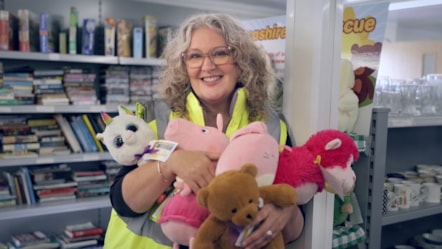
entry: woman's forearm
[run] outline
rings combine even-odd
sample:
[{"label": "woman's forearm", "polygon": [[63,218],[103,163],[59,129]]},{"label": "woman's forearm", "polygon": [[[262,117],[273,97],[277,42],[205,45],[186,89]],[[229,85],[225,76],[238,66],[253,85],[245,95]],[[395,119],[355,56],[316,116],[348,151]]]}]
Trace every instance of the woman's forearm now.
[{"label": "woman's forearm", "polygon": [[287,224],[282,231],[283,237],[286,244],[295,240],[298,239],[302,232],[304,227],[304,218],[303,214],[298,206],[294,206],[292,214]]},{"label": "woman's forearm", "polygon": [[122,192],[123,198],[126,203],[134,212],[143,213],[149,210],[158,198],[170,185],[175,178],[167,169],[167,167],[165,163],[160,162],[160,167],[161,175],[158,170],[158,161],[150,161],[145,164],[129,172],[124,178],[122,184]]}]

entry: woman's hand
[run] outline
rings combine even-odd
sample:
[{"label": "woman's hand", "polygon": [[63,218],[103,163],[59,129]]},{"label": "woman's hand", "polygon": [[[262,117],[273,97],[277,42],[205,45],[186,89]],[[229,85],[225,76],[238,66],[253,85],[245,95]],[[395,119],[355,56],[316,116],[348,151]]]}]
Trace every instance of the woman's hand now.
[{"label": "woman's hand", "polygon": [[169,158],[166,163],[169,170],[175,175],[181,178],[192,190],[195,194],[196,192],[203,187],[207,186],[214,176],[215,174],[215,164],[219,157],[219,154],[214,152],[192,151],[181,150],[177,150]]},{"label": "woman's hand", "polygon": [[283,208],[278,207],[272,204],[265,204],[259,213],[257,217],[254,222],[249,227],[259,225],[243,242],[243,247],[247,249],[258,249],[262,248],[271,242],[274,238],[276,234],[281,232],[288,224],[295,212],[298,212],[293,208],[299,208],[294,206]]}]

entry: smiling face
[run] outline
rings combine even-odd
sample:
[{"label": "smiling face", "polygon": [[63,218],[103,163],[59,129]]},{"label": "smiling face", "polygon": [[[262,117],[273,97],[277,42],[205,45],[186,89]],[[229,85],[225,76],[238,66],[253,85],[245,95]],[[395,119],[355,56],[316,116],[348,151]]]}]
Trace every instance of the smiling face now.
[{"label": "smiling face", "polygon": [[[198,97],[203,103],[211,105],[216,104],[230,103],[229,99],[231,97],[236,85],[239,73],[239,70],[233,60],[232,55],[224,65],[214,65],[208,57],[204,57],[201,67],[195,68],[186,67],[192,89]],[[196,52],[203,55],[207,55],[211,53],[214,48],[224,47],[228,46],[222,34],[217,30],[211,29],[207,27],[202,27],[193,31],[190,45],[186,52]]]}]

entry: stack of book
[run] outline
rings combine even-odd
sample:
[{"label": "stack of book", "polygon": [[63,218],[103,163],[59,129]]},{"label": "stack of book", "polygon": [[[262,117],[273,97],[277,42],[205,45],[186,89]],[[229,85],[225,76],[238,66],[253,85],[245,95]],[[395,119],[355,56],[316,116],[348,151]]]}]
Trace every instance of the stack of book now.
[{"label": "stack of book", "polygon": [[27,124],[30,126],[32,131],[38,138],[39,149],[38,150],[39,155],[68,154],[70,153],[70,149],[66,146],[65,142],[65,138],[63,135],[60,127],[55,119],[51,117],[52,118],[31,118],[27,120]]},{"label": "stack of book", "polygon": [[103,170],[96,170],[94,171],[74,171],[72,176],[73,180],[77,182],[78,189],[77,196],[78,198],[93,197],[101,196],[109,194],[110,183],[109,182],[107,176]]},{"label": "stack of book", "polygon": [[71,225],[66,226],[63,234],[59,235],[57,238],[61,245],[61,248],[65,249],[72,248],[79,248],[101,244],[103,239],[103,229],[95,225],[91,222],[84,223]]},{"label": "stack of book", "polygon": [[34,78],[33,82],[34,88],[34,93],[37,100],[37,104],[46,105],[69,105],[69,100],[65,92],[64,86],[62,83],[64,72],[62,69],[58,69],[48,70],[40,69],[42,70],[34,70]]},{"label": "stack of book", "polygon": [[17,156],[30,157],[36,157],[40,145],[38,142],[38,136],[32,131],[30,126],[27,123],[27,117],[23,116],[5,116],[0,118],[0,158],[19,157]]},{"label": "stack of book", "polygon": [[9,91],[9,95],[4,95],[10,97],[9,99],[5,99],[0,102],[0,104],[9,105],[31,105],[35,103],[35,100],[33,92],[33,76],[31,73],[15,72],[8,72],[3,74],[3,82],[2,91]]},{"label": "stack of book", "polygon": [[65,200],[71,200],[76,198],[77,183],[71,179],[71,168],[64,164],[59,165],[40,167],[36,168],[32,168],[31,173],[34,183],[33,188],[38,196],[39,202],[45,202]]},{"label": "stack of book", "polygon": [[109,183],[110,182],[113,182],[118,173],[122,166],[113,160],[107,160],[105,161],[101,161],[101,165],[105,172],[108,178]]},{"label": "stack of book", "polygon": [[11,242],[9,248],[12,249],[48,249],[59,248],[61,244],[57,241],[51,239],[44,233],[40,231],[33,231],[35,232],[31,232],[19,234],[15,234],[11,236]]},{"label": "stack of book", "polygon": [[152,84],[151,77],[152,79],[151,67],[132,67],[130,70],[130,83],[129,81],[130,89],[130,102],[133,103],[139,102],[144,103],[152,100]]},{"label": "stack of book", "polygon": [[96,78],[96,74],[92,73],[66,72],[63,79],[64,82],[65,90],[72,105],[94,105],[98,103],[97,93],[95,89],[94,84]]},{"label": "stack of book", "polygon": [[129,93],[130,95],[129,86],[129,68],[122,66],[111,66],[105,71],[104,80],[104,84],[101,86],[104,93],[103,96],[105,96],[104,102],[107,104],[128,104],[130,101]]}]

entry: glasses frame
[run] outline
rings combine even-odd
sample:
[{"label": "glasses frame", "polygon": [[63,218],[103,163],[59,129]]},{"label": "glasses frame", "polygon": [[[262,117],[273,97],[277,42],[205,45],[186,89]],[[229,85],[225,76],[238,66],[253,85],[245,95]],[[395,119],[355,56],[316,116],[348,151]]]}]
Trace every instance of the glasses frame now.
[{"label": "glasses frame", "polygon": [[219,64],[215,63],[212,57],[213,55],[213,51],[220,48],[226,48],[229,52],[230,53],[226,56],[228,57],[232,57],[233,48],[230,46],[218,46],[220,47],[215,47],[211,49],[208,53],[201,53],[202,57],[201,64],[198,66],[189,66],[185,57],[186,54],[190,52],[188,51],[182,52],[181,54],[183,61],[183,62],[187,67],[192,68],[201,68],[204,62],[204,58],[206,58],[207,57],[213,65],[223,65],[228,63],[228,59],[226,62]]}]

